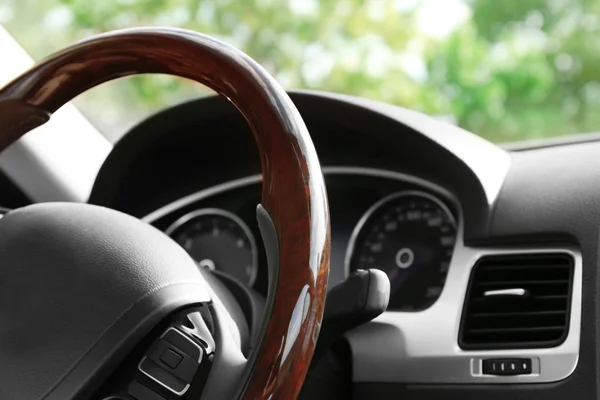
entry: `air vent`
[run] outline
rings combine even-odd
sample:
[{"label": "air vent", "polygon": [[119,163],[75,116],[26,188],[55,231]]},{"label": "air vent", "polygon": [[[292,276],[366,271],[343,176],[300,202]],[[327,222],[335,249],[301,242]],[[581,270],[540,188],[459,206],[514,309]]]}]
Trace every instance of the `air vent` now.
[{"label": "air vent", "polygon": [[557,346],[565,340],[568,333],[568,329],[574,264],[570,255],[554,254],[520,255],[508,256],[490,256],[480,259],[473,268],[465,302],[459,337],[459,346],[464,349],[499,349],[544,348]]}]

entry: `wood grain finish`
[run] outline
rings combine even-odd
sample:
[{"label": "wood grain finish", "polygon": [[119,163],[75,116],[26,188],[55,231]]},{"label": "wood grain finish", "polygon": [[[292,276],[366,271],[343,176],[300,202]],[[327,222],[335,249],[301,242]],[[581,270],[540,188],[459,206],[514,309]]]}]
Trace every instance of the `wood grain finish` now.
[{"label": "wood grain finish", "polygon": [[264,178],[262,203],[273,219],[279,238],[280,268],[275,298],[265,338],[244,394],[246,399],[293,399],[297,397],[310,363],[323,314],[329,264],[329,215],[324,182],[315,150],[300,115],[283,89],[255,62],[242,52],[215,39],[193,32],[174,29],[148,29],[126,30],[100,35],[79,43],[48,58],[0,90],[0,149],[4,148],[31,129],[44,123],[54,111],[79,94],[106,81],[130,75],[146,73],[163,73],[188,78],[209,86],[234,104],[250,126],[259,147]]}]

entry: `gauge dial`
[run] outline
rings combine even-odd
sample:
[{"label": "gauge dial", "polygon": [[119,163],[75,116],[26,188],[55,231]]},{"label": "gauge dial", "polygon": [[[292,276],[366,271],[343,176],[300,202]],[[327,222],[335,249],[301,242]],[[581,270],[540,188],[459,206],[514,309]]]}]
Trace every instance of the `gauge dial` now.
[{"label": "gauge dial", "polygon": [[257,252],[256,243],[251,231],[245,223],[233,213],[220,209],[202,209],[183,216],[168,228],[166,233],[185,249],[197,263],[199,268],[206,268],[224,273],[250,286],[254,284],[257,274]]},{"label": "gauge dial", "polygon": [[389,310],[420,311],[430,307],[440,296],[445,282],[456,238],[456,223],[448,208],[438,199],[426,193],[415,191],[408,191],[390,195],[377,203],[368,210],[355,229],[349,246],[346,263],[349,270],[377,268],[386,272],[390,280],[391,290]]}]

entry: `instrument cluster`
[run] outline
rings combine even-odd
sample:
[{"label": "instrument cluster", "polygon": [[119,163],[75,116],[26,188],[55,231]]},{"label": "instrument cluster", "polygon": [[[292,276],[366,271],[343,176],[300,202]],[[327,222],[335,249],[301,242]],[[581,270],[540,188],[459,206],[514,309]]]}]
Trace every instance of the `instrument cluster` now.
[{"label": "instrument cluster", "polygon": [[[458,233],[458,206],[448,192],[426,181],[394,172],[355,168],[328,169],[324,169],[330,202],[332,238],[330,288],[340,282],[354,270],[375,268],[384,271],[390,279],[391,291],[389,311],[416,312],[429,308],[441,296],[449,269]],[[185,249],[201,268],[218,271],[228,275],[266,295],[267,282],[266,259],[254,212],[260,200],[260,176],[255,176],[231,182],[196,193],[152,213],[146,220],[164,231]]]}]

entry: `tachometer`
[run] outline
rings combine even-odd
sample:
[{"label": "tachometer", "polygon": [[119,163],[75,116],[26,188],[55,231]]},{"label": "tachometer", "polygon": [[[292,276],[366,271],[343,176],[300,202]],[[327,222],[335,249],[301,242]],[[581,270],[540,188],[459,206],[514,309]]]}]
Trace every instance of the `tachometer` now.
[{"label": "tachometer", "polygon": [[248,285],[253,285],[257,275],[257,249],[255,240],[249,227],[238,217],[233,213],[220,209],[203,209],[187,214],[179,219],[167,229],[166,233],[170,236],[186,250],[198,264],[199,268],[206,268],[224,273]]},{"label": "tachometer", "polygon": [[349,270],[377,268],[387,273],[391,284],[390,310],[419,311],[430,307],[440,296],[445,282],[457,235],[455,219],[443,202],[429,194],[417,191],[407,191],[393,194],[383,199],[371,207],[362,218],[353,232],[346,259],[346,263]]}]

